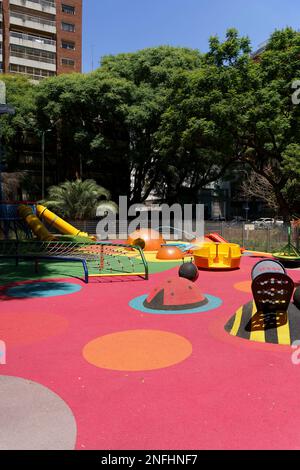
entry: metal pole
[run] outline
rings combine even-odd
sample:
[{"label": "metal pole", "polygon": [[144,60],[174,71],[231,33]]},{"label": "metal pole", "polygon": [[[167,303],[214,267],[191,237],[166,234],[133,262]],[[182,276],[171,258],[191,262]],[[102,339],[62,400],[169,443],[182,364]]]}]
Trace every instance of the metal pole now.
[{"label": "metal pole", "polygon": [[44,201],[45,197],[45,131],[43,131],[42,134],[42,198]]}]

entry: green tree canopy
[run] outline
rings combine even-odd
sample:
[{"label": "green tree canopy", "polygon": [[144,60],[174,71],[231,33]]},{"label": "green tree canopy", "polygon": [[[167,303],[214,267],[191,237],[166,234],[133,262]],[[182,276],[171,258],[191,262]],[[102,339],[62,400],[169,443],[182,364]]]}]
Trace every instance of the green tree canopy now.
[{"label": "green tree canopy", "polygon": [[121,194],[128,195],[132,202],[144,202],[152,191],[166,201],[183,200],[183,196],[192,202],[197,201],[199,192],[202,188],[243,168],[253,175],[258,175],[272,194],[280,214],[287,218],[292,214],[299,213],[300,106],[292,104],[292,83],[299,77],[300,34],[289,28],[271,34],[265,51],[258,57],[252,57],[249,38],[240,36],[235,29],[229,29],[223,42],[216,35],[210,39],[209,50],[205,55],[196,50],[165,46],[150,48],[138,52],[104,57],[99,68],[94,73],[64,75],[45,80],[36,86],[19,77],[4,77],[7,83],[9,101],[17,110],[16,115],[2,117],[2,135],[12,169],[16,171],[25,148],[30,147],[35,155],[40,155],[40,136],[46,131],[46,149],[58,182],[68,179],[93,179],[109,189],[114,200]]},{"label": "green tree canopy", "polygon": [[102,204],[105,209],[115,213],[118,211],[118,207],[114,202],[110,201],[110,192],[97,184],[94,180],[88,180],[82,181],[78,179],[74,181],[67,181],[57,186],[53,186],[49,188],[49,197],[44,203],[48,208],[56,211],[61,217],[78,220],[83,220],[96,217],[96,211]]}]

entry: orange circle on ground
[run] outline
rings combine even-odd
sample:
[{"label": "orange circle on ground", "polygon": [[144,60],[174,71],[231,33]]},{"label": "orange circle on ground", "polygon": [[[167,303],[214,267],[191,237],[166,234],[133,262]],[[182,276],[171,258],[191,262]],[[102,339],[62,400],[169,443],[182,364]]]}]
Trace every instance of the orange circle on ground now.
[{"label": "orange circle on ground", "polygon": [[107,369],[119,371],[142,371],[162,369],[180,363],[189,357],[192,353],[192,345],[186,338],[170,332],[151,330],[130,330],[116,333],[97,338],[86,345],[83,350],[83,356],[89,363],[97,367]]},{"label": "orange circle on ground", "polygon": [[237,283],[234,286],[235,289],[243,292],[250,293],[252,292],[252,281],[245,281]]}]

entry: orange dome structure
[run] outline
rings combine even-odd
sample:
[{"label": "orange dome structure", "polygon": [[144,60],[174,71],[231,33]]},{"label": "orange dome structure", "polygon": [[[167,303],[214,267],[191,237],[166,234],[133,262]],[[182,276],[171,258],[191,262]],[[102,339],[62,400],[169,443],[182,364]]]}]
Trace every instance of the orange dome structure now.
[{"label": "orange dome structure", "polygon": [[177,246],[171,245],[162,245],[157,254],[156,258],[159,260],[182,260],[185,256],[183,252]]},{"label": "orange dome structure", "polygon": [[166,243],[164,239],[160,233],[152,229],[141,229],[137,230],[130,235],[127,241],[127,244],[132,245],[139,246],[145,251],[151,252],[160,250],[161,246]]}]

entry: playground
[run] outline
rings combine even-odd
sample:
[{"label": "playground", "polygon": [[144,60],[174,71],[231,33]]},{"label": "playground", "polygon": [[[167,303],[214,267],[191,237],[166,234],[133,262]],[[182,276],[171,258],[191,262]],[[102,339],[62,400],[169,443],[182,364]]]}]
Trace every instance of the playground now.
[{"label": "playground", "polygon": [[[229,243],[216,234],[208,234],[205,240],[169,244],[161,237],[155,240],[150,231],[139,231],[122,243],[110,242],[103,243],[69,226],[39,206],[29,205],[22,207],[6,207],[1,216],[2,238],[0,242],[0,339],[3,343],[0,358],[1,402],[0,449],[130,450],[135,449],[299,449],[300,437],[295,431],[299,422],[298,389],[300,366],[294,342],[300,340],[300,284],[299,253],[290,241],[278,254],[250,252],[244,247]],[[284,266],[285,255],[289,262]]]}]

